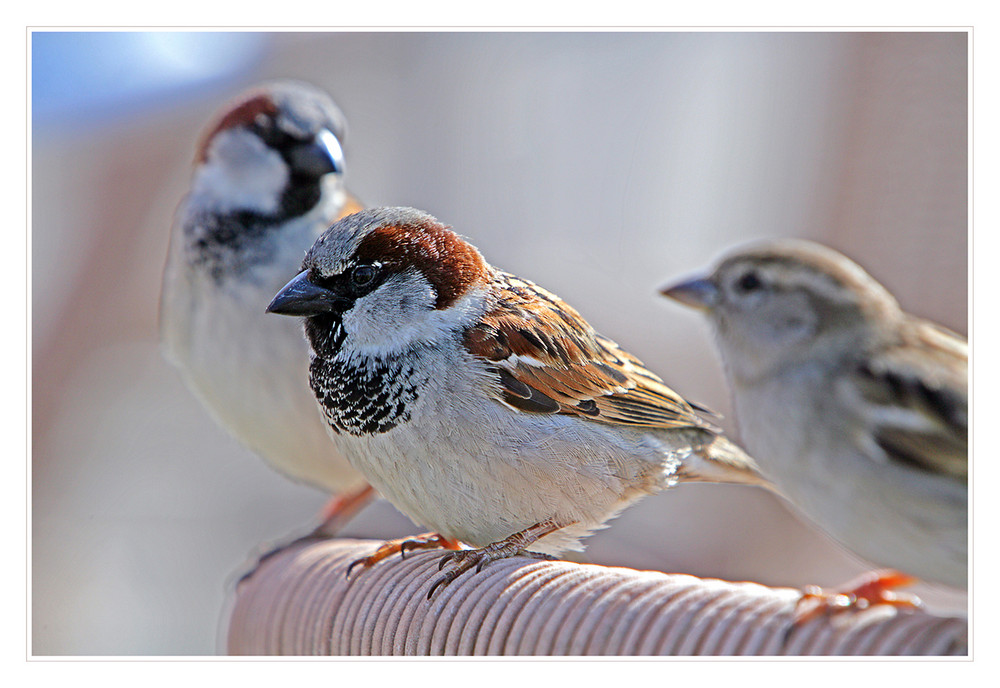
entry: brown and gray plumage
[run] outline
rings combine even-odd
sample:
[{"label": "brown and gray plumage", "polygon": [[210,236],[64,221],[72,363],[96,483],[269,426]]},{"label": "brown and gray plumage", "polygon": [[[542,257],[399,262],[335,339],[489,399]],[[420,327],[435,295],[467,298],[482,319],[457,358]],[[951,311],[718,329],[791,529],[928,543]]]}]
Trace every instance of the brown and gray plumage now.
[{"label": "brown and gray plumage", "polygon": [[704,311],[711,322],[729,382],[742,439],[780,490],[817,524],[865,559],[920,577],[958,587],[967,586],[968,462],[968,348],[966,340],[953,332],[904,312],[891,294],[854,262],[833,250],[810,242],[786,240],[761,245],[727,256],[711,274],[663,289],[663,294]]},{"label": "brown and gray plumage", "polygon": [[752,459],[712,427],[701,414],[635,358],[598,333],[571,307],[544,289],[490,266],[473,246],[432,217],[409,207],[365,210],[335,223],[311,248],[298,275],[273,299],[270,311],[306,317],[305,331],[313,349],[310,382],[333,432],[334,442],[377,490],[414,521],[438,532],[448,543],[458,540],[477,547],[479,563],[532,548],[551,554],[582,547],[579,541],[643,496],[685,481],[713,481],[765,485]]},{"label": "brown and gray plumage", "polygon": [[332,222],[363,207],[345,187],[342,145],[346,119],[328,94],[307,83],[277,80],[251,88],[228,103],[206,128],[197,151],[190,189],[178,208],[163,277],[160,307],[160,333],[164,353],[218,424],[283,474],[341,497],[331,508],[360,506],[368,491],[362,476],[331,445],[306,380],[309,351],[299,326],[266,315],[263,310],[272,295],[298,267],[306,250]]}]

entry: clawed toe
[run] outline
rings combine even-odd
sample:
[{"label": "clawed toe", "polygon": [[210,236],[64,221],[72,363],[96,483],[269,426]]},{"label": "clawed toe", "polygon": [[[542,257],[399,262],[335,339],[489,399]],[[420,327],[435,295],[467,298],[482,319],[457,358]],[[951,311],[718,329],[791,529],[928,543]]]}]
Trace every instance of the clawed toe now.
[{"label": "clawed toe", "polygon": [[478,573],[489,563],[497,560],[519,556],[542,560],[556,560],[551,555],[515,549],[508,543],[500,542],[480,549],[455,551],[444,554],[440,559],[438,567],[440,572],[449,564],[452,566],[434,581],[427,594],[427,599],[431,599],[435,591],[440,587],[445,587],[464,573],[474,568],[474,573]]},{"label": "clawed toe", "polygon": [[345,576],[349,578],[351,571],[360,564],[363,568],[368,568],[397,552],[404,558],[407,551],[412,551],[426,549],[439,549],[439,548],[456,550],[462,547],[458,541],[436,533],[428,533],[414,537],[387,541],[382,545],[371,555],[354,560],[347,568]]},{"label": "clawed toe", "polygon": [[478,573],[485,564],[492,560],[485,552],[485,548],[476,550],[464,550],[447,553],[440,558],[438,569],[443,570],[446,565],[453,564],[451,568],[438,577],[431,586],[427,594],[427,600],[431,599],[436,590],[449,584],[463,573],[475,567]]},{"label": "clawed toe", "polygon": [[464,572],[456,569],[455,570],[451,570],[438,577],[431,586],[426,597],[429,601],[438,587],[446,586]]},{"label": "clawed toe", "polygon": [[541,538],[566,526],[553,519],[548,519],[515,533],[500,541],[495,542],[480,549],[451,552],[443,556],[438,564],[441,571],[448,564],[453,564],[452,568],[445,572],[432,584],[427,596],[429,600],[438,588],[447,585],[463,573],[475,566],[477,573],[489,562],[518,555],[536,559],[552,560],[553,556],[527,551],[527,547]]},{"label": "clawed toe", "polygon": [[922,607],[923,603],[917,596],[892,590],[892,588],[911,584],[915,582],[914,578],[895,571],[887,570],[870,573],[832,592],[828,592],[817,586],[807,586],[797,604],[794,612],[793,627],[798,627],[819,616],[839,613],[850,610],[863,610],[876,605],[889,605],[904,609],[913,609]]}]

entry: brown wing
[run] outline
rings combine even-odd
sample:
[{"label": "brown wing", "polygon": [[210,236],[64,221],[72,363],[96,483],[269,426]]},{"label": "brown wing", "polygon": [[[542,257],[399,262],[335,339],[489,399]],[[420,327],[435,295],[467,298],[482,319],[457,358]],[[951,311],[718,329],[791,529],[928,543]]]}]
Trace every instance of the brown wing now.
[{"label": "brown wing", "polygon": [[523,412],[574,414],[597,422],[663,428],[698,426],[712,428],[694,408],[633,356],[619,348],[616,343],[596,333],[578,313],[554,295],[532,283],[505,273],[496,273],[503,286],[503,293],[496,307],[478,324],[465,332],[465,344],[470,352],[495,364],[497,379],[497,400]]},{"label": "brown wing", "polygon": [[[927,322],[913,319],[904,330],[904,346],[894,346],[880,352],[878,356],[857,367],[855,380],[864,400],[876,409],[877,424],[874,430],[875,441],[890,459],[930,472],[947,475],[964,480],[968,478],[968,391],[967,344],[957,335]],[[885,413],[877,413],[879,406]]]}]

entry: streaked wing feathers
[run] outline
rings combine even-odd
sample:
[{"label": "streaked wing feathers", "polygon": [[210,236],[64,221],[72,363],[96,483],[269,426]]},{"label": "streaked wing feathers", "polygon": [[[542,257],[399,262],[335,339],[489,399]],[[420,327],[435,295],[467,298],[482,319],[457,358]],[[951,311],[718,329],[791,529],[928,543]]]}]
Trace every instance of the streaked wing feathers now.
[{"label": "streaked wing feathers", "polygon": [[904,330],[904,345],[891,347],[857,368],[855,380],[864,400],[873,406],[884,409],[874,430],[876,443],[893,460],[925,470],[964,480],[968,478],[968,380],[967,343],[957,335],[914,317]]},{"label": "streaked wing feathers", "polygon": [[481,322],[465,331],[465,344],[469,351],[496,365],[498,379],[497,400],[524,412],[573,414],[598,422],[660,428],[700,426],[711,427],[690,404],[664,384],[662,380],[612,341],[596,333],[577,312],[552,294],[525,280],[498,271],[496,277],[503,284],[502,295],[497,305]]}]

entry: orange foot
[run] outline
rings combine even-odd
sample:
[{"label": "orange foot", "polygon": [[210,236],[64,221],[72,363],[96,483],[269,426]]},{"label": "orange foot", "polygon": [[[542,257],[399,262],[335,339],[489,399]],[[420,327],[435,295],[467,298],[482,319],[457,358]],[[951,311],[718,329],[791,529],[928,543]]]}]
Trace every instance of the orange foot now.
[{"label": "orange foot", "polygon": [[798,601],[794,614],[793,626],[800,626],[820,615],[839,613],[850,609],[861,610],[880,604],[912,609],[921,607],[924,603],[913,594],[895,592],[892,588],[910,585],[917,581],[913,577],[891,569],[883,569],[864,574],[830,593],[817,586],[806,586],[803,595]]},{"label": "orange foot", "polygon": [[400,553],[404,558],[406,551],[428,549],[438,549],[457,550],[461,549],[461,543],[457,540],[449,538],[437,533],[426,533],[410,538],[404,538],[387,541],[376,550],[372,555],[355,560],[347,568],[346,576],[349,577],[350,573],[356,565],[361,565],[365,568],[369,568],[380,561],[396,553]]},{"label": "orange foot", "polygon": [[355,515],[375,497],[375,491],[369,484],[357,490],[333,495],[320,512],[321,523],[312,533],[312,537],[331,538]]}]

